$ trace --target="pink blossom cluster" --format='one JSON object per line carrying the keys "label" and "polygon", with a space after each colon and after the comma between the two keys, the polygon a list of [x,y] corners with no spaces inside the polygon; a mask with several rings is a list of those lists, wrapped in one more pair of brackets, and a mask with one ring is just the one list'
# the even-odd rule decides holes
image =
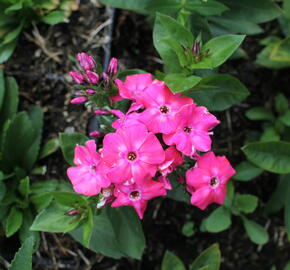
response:
{"label": "pink blossom cluster", "polygon": [[[113,208],[126,205],[134,207],[141,220],[149,200],[155,197],[166,195],[166,190],[173,189],[169,180],[169,175],[174,174],[178,177],[180,184],[184,182],[176,169],[184,163],[184,157],[187,156],[196,161],[194,166],[186,172],[185,188],[191,195],[191,203],[201,209],[205,209],[211,203],[223,204],[226,194],[226,184],[230,177],[234,175],[235,171],[224,156],[217,156],[211,151],[211,141],[212,129],[220,122],[205,107],[196,105],[192,98],[184,97],[180,94],[174,94],[163,81],[153,79],[151,73],[126,76],[125,82],[116,78],[115,83],[118,89],[117,100],[128,99],[133,102],[126,113],[113,109],[106,111],[98,109],[98,114],[111,113],[119,118],[112,123],[115,132],[104,135],[102,147],[98,149],[94,140],[87,141],[84,146],[77,145],[75,149],[74,163],[76,166],[68,168],[67,173],[75,191],[81,194],[89,196],[100,194],[98,208],[110,203]],[[84,61],[83,68],[92,66],[92,61]],[[199,155],[202,152],[208,152],[203,155]],[[115,72],[113,68],[111,72]]]}

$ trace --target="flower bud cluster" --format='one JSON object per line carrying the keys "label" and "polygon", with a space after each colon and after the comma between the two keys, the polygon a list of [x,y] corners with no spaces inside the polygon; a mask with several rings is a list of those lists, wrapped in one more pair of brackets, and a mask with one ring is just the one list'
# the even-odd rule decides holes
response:
{"label": "flower bud cluster", "polygon": [[[192,98],[184,97],[180,94],[173,94],[164,81],[154,80],[150,73],[126,76],[125,82],[118,79],[114,80],[118,90],[117,100],[128,99],[132,101],[131,105],[126,113],[115,109],[107,110],[96,109],[96,114],[112,114],[118,118],[111,124],[115,131],[104,136],[102,147],[98,149],[94,140],[87,141],[84,146],[76,145],[75,150],[74,162],[75,166],[68,168],[67,173],[75,192],[89,196],[100,194],[100,200],[97,206],[99,208],[110,203],[112,208],[126,205],[134,207],[141,220],[149,200],[155,197],[166,195],[166,190],[172,189],[171,183],[169,179],[169,175],[175,175],[179,183],[185,185],[185,189],[191,194],[191,203],[201,209],[205,209],[209,204],[214,203],[223,204],[226,194],[226,183],[235,172],[225,156],[215,156],[211,149],[211,141],[212,129],[220,122],[205,107],[196,105]],[[195,161],[195,165],[185,173],[186,182],[178,172],[184,163],[185,155]],[[109,75],[118,71],[112,66],[109,70]],[[207,152],[203,156],[200,152]]]}

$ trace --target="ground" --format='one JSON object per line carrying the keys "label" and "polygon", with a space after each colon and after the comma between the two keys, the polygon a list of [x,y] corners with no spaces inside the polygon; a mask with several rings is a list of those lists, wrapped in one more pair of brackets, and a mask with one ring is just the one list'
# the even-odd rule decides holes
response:
{"label": "ground", "polygon": [[[105,51],[111,49],[111,55],[120,59],[121,68],[139,68],[151,72],[162,68],[159,58],[153,47],[150,21],[144,16],[125,11],[115,11],[112,35],[110,35],[110,20],[112,20],[112,9],[94,5],[92,1],[82,1],[80,9],[73,14],[69,22],[50,27],[46,25],[39,25],[27,28],[21,37],[15,54],[5,65],[5,73],[16,78],[20,86],[21,108],[25,109],[30,104],[40,104],[45,111],[44,141],[55,136],[60,132],[73,131],[85,132],[90,114],[81,107],[69,104],[72,92],[68,72],[76,68],[73,58],[77,52],[85,51],[95,56],[99,65],[106,61]],[[206,211],[201,211],[193,206],[167,199],[155,199],[150,203],[143,222],[147,245],[142,262],[129,259],[114,260],[92,252],[79,245],[66,235],[42,233],[42,241],[40,249],[34,256],[34,269],[109,269],[116,270],[145,269],[160,270],[160,264],[165,250],[170,250],[177,254],[187,265],[204,249],[214,243],[219,243],[221,248],[223,270],[239,270],[270,269],[274,263],[281,270],[289,258],[290,247],[283,225],[283,213],[268,217],[262,215],[263,207],[269,198],[277,182],[276,175],[265,173],[260,177],[251,182],[235,184],[238,192],[258,195],[261,199],[257,214],[250,217],[267,227],[270,234],[270,241],[262,247],[253,244],[245,235],[240,219],[234,218],[230,230],[216,234],[203,233],[198,231],[191,237],[186,237],[181,234],[181,228],[186,221],[193,220],[197,229],[202,219],[217,206],[212,206]],[[263,25],[267,34],[247,38],[243,46],[250,57],[232,61],[221,68],[221,73],[229,73],[239,78],[251,90],[251,95],[244,103],[216,115],[223,123],[215,129],[214,148],[219,154],[227,155],[235,166],[245,158],[240,149],[248,130],[256,128],[256,124],[248,121],[243,114],[245,110],[253,105],[271,104],[276,93],[287,89],[289,85],[289,70],[275,71],[258,67],[253,62],[255,55],[259,50],[258,40],[272,31],[276,24]],[[60,150],[40,163],[47,166],[47,175],[37,180],[52,179],[66,179],[66,166]],[[7,253],[7,260],[12,256]],[[9,245],[8,240],[4,245]]]}

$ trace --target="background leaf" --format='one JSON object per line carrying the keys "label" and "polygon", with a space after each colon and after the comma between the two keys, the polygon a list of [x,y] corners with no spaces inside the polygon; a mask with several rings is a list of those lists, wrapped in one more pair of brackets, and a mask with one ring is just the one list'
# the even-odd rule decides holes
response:
{"label": "background leaf", "polygon": [[223,231],[230,227],[231,223],[231,215],[229,211],[229,210],[222,206],[213,211],[205,220],[205,227],[207,231],[215,233]]}
{"label": "background leaf", "polygon": [[186,270],[186,269],[181,260],[175,255],[171,252],[167,250],[165,253],[165,254],[162,261],[161,270]]}
{"label": "background leaf", "polygon": [[245,230],[246,230],[247,234],[251,240],[253,242],[257,244],[262,245],[268,242],[269,238],[268,233],[262,226],[255,222],[244,217],[242,217],[243,222]]}

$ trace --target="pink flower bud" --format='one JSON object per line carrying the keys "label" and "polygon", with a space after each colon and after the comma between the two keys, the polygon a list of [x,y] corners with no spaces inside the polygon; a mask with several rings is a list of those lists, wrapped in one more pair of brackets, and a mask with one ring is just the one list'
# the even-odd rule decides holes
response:
{"label": "pink flower bud", "polygon": [[118,60],[115,58],[111,58],[108,69],[108,74],[112,77],[116,75],[118,71]]}
{"label": "pink flower bud", "polygon": [[99,109],[98,109],[93,112],[97,115],[100,115],[109,114],[109,112],[105,110]]}
{"label": "pink flower bud", "polygon": [[85,53],[78,53],[77,56],[77,58],[81,66],[84,70],[87,70],[91,69],[95,67],[95,63],[93,57],[92,57]]}
{"label": "pink flower bud", "polygon": [[64,213],[64,215],[69,216],[75,216],[80,214],[80,211],[75,209],[71,210],[67,212]]}
{"label": "pink flower bud", "polygon": [[75,83],[80,84],[82,84],[84,80],[84,77],[82,76],[83,75],[77,72],[69,72],[70,75],[75,82]]}
{"label": "pink flower bud", "polygon": [[93,95],[97,92],[95,90],[91,89],[87,89],[85,92],[89,95]]}
{"label": "pink flower bud", "polygon": [[91,137],[95,137],[96,138],[101,136],[101,133],[98,131],[96,130],[89,133],[90,138]]}
{"label": "pink flower bud", "polygon": [[70,102],[72,104],[78,104],[83,103],[87,101],[87,98],[85,97],[75,97],[77,98],[73,98]]}
{"label": "pink flower bud", "polygon": [[87,77],[87,81],[92,84],[97,84],[99,80],[99,75],[96,73],[89,70],[87,70],[86,73]]}
{"label": "pink flower bud", "polygon": [[194,54],[199,54],[200,52],[199,44],[196,40],[193,45],[192,52]]}

